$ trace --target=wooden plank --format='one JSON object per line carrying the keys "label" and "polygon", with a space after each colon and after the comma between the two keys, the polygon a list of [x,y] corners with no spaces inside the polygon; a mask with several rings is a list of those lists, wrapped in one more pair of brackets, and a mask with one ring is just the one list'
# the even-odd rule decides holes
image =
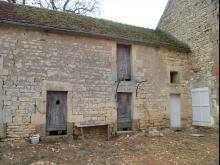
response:
{"label": "wooden plank", "polygon": [[107,140],[111,139],[110,138],[110,125],[108,123],[107,128]]}
{"label": "wooden plank", "polygon": [[83,127],[80,128],[81,132],[82,140],[85,140],[84,134]]}
{"label": "wooden plank", "polygon": [[81,136],[82,136],[82,140],[86,140],[85,139],[83,128],[87,127],[100,126],[107,126],[107,140],[111,139],[110,138],[110,125],[112,124],[108,123],[102,123],[104,124],[96,125],[83,125],[73,124],[77,127],[80,128]]}
{"label": "wooden plank", "polygon": [[131,79],[131,61],[130,46],[124,45],[119,45],[121,44],[117,45],[117,74],[118,80],[123,81],[130,81]]}
{"label": "wooden plank", "polygon": [[53,92],[51,91],[47,93],[47,105],[46,122],[46,126],[48,131],[53,130],[66,130],[67,126],[67,92]]}
{"label": "wooden plank", "polygon": [[118,105],[117,108],[117,122],[118,128],[119,130],[124,129],[131,129],[131,122],[132,124],[131,115],[131,97],[132,97],[131,93],[118,93],[117,100]]}
{"label": "wooden plank", "polygon": [[102,121],[88,120],[90,121],[86,121],[77,123],[74,124],[78,127],[82,127],[95,126],[105,126],[103,125],[112,124],[109,122]]}
{"label": "wooden plank", "polygon": [[192,89],[192,105],[193,119],[193,123],[197,123],[195,122],[202,123],[209,123],[211,122],[210,111],[209,94],[209,88],[205,87],[203,88],[198,88]]}

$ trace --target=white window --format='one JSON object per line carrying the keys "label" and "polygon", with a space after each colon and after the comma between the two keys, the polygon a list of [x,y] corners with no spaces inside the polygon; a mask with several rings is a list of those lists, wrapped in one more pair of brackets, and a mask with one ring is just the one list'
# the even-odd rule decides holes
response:
{"label": "white window", "polygon": [[195,123],[202,123],[200,124],[210,123],[211,121],[210,113],[209,96],[209,88],[207,87],[203,87],[205,88],[198,88],[192,89],[192,103],[193,119],[193,123],[196,125]]}

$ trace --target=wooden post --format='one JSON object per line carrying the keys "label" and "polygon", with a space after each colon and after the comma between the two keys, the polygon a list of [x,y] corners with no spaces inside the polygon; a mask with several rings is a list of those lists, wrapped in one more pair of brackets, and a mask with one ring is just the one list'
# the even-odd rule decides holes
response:
{"label": "wooden post", "polygon": [[83,127],[80,128],[81,132],[82,140],[85,140],[84,136]]}
{"label": "wooden post", "polygon": [[107,139],[108,141],[110,137],[109,124],[107,124],[107,125]]}

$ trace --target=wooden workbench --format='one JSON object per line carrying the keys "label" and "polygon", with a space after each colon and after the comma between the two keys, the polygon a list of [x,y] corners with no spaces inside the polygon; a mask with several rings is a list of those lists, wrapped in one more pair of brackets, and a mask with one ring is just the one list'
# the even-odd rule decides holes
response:
{"label": "wooden workbench", "polygon": [[80,128],[81,136],[82,136],[82,140],[83,140],[85,139],[84,134],[83,128],[88,127],[104,126],[107,126],[107,140],[111,139],[110,138],[110,127],[112,123],[109,122],[99,121],[90,120],[90,121],[81,122],[73,124],[77,127]]}

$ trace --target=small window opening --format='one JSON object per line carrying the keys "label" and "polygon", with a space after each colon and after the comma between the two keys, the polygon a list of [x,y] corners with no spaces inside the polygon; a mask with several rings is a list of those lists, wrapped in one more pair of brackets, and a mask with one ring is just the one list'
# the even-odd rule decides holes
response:
{"label": "small window opening", "polygon": [[174,84],[175,83],[179,83],[179,76],[178,72],[174,71],[171,71],[170,74],[170,83]]}
{"label": "small window opening", "polygon": [[57,100],[56,103],[56,105],[59,105],[60,104],[60,100]]}

